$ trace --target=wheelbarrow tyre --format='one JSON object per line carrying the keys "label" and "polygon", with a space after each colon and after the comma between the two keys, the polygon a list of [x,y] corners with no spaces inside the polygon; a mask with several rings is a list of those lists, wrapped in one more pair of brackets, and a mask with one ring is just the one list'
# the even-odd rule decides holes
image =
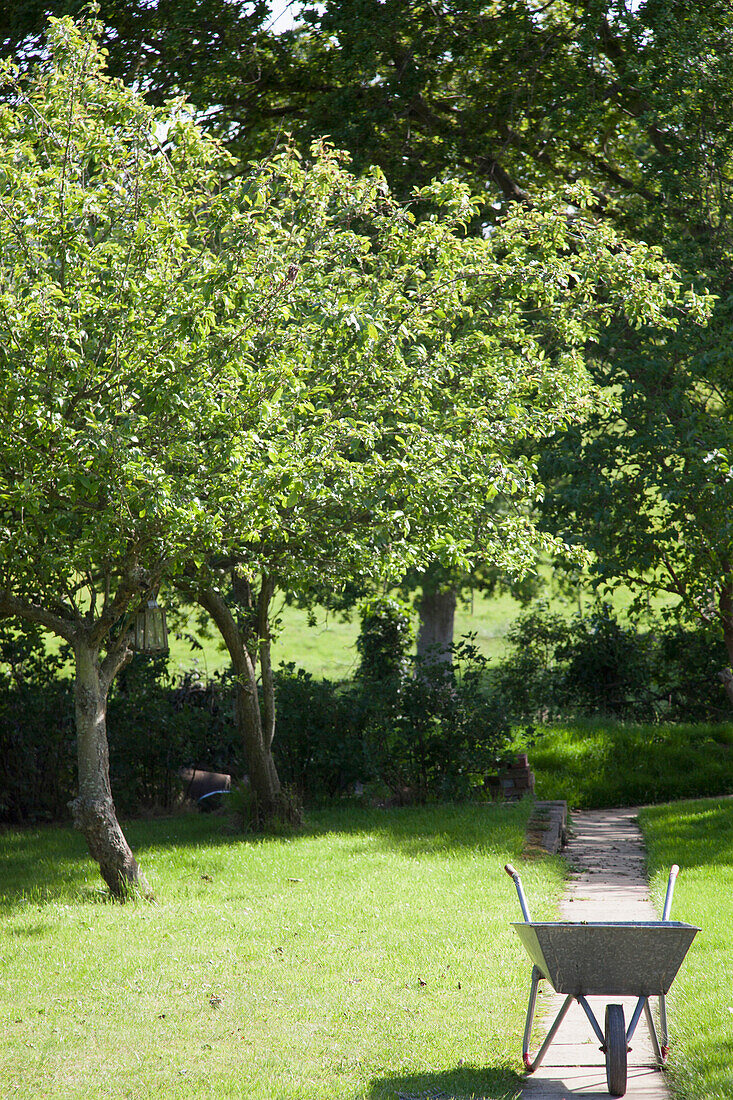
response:
{"label": "wheelbarrow tyre", "polygon": [[605,1021],[605,1050],[607,1085],[609,1093],[616,1098],[625,1095],[627,1082],[627,1048],[623,1005],[610,1004],[606,1006]]}

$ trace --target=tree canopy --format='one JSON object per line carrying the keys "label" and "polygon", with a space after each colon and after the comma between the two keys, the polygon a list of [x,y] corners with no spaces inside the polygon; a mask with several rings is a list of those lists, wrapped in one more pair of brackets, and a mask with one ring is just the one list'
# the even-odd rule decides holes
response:
{"label": "tree canopy", "polygon": [[[46,53],[27,73],[5,62],[6,102],[0,109],[0,368],[3,428],[0,438],[0,613],[20,615],[56,632],[75,648],[80,789],[74,812],[111,888],[118,892],[139,874],[115,818],[106,763],[105,707],[109,684],[130,653],[129,623],[141,599],[175,576],[215,584],[216,569],[229,562],[266,587],[306,587],[436,561],[464,567],[479,559],[522,570],[540,538],[529,509],[542,493],[528,441],[546,437],[587,410],[590,400],[585,351],[607,325],[675,328],[683,302],[680,281],[656,250],[626,241],[586,213],[583,191],[511,211],[489,235],[471,235],[479,206],[465,185],[441,178],[414,194],[421,216],[393,196],[378,169],[355,177],[337,152],[318,144],[305,160],[292,148],[244,170],[196,125],[182,100],[155,107],[104,72],[104,58],[92,32],[66,19],[50,22]],[[700,318],[704,305],[688,294],[686,308]]]}

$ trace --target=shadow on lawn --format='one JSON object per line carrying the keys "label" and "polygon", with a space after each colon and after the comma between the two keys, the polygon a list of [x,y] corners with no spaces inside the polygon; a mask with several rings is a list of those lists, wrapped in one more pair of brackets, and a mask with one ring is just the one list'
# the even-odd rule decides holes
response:
{"label": "shadow on lawn", "polygon": [[505,1070],[464,1066],[460,1066],[443,1072],[378,1078],[372,1081],[368,1096],[370,1100],[499,1100],[503,1098],[516,1096],[522,1086],[522,1080],[517,1075]]}
{"label": "shadow on lawn", "polygon": [[[361,840],[364,853],[383,846],[411,858],[427,856],[450,858],[453,854],[473,849],[480,852],[495,848],[504,852],[512,848],[527,816],[527,809],[519,804],[488,804],[460,805],[446,804],[380,809],[352,806],[308,814],[304,828],[284,836],[258,835],[233,831],[229,817],[191,813],[173,817],[134,820],[122,823],[124,832],[144,871],[147,852],[157,849],[223,849],[238,845],[257,846],[269,843],[292,844],[334,834]],[[70,827],[45,826],[28,829],[10,829],[0,832],[0,908],[13,907],[24,900],[36,903],[75,900],[86,894],[88,900],[102,900],[105,893],[96,867],[89,856],[83,836]]]}
{"label": "shadow on lawn", "polygon": [[76,899],[87,884],[92,867],[83,837],[70,829],[53,826],[45,826],[31,829],[7,830],[0,832],[0,908],[14,907],[18,902],[26,901],[35,903],[55,900]]}
{"label": "shadow on lawn", "polygon": [[138,819],[123,824],[123,830],[137,856],[154,847],[195,847],[200,845],[222,847],[238,844],[257,846],[269,843],[295,844],[317,838],[336,835],[363,839],[362,852],[381,846],[411,858],[426,856],[449,856],[469,850],[484,852],[489,848],[504,851],[512,847],[529,814],[529,805],[502,802],[496,803],[435,804],[387,808],[372,808],[351,804],[343,807],[307,812],[304,826],[291,832],[266,834],[248,833],[236,830],[228,817],[194,813],[171,818],[143,821]]}
{"label": "shadow on lawn", "polygon": [[673,813],[666,807],[650,807],[643,810],[639,816],[643,824],[648,822],[655,834],[656,845],[661,851],[655,851],[656,862],[665,867],[669,859],[675,860],[685,867],[733,865],[733,799],[683,802],[675,804]]}
{"label": "shadow on lawn", "polygon": [[484,850],[488,847],[504,849],[512,844],[518,825],[523,828],[529,809],[518,803],[486,803],[456,804],[444,803],[383,809],[355,807],[347,811],[314,813],[309,831],[315,836],[334,832],[349,835],[364,834],[365,838],[375,839],[407,856],[438,855],[450,856],[453,852],[464,852],[468,849]]}

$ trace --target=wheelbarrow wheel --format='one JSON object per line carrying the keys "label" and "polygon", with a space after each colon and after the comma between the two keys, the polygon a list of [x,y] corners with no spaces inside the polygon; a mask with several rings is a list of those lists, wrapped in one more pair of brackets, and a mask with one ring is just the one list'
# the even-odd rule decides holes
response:
{"label": "wheelbarrow wheel", "polygon": [[620,1097],[625,1094],[627,1081],[627,1048],[623,1005],[610,1004],[606,1006],[605,1021],[605,1050],[607,1085],[610,1094],[615,1097]]}

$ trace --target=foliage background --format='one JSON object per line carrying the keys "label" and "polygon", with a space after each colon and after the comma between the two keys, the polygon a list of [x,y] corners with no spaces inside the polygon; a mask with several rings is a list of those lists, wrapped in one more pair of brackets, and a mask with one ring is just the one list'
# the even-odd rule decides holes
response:
{"label": "foliage background", "polygon": [[[636,628],[603,606],[571,619],[541,605],[523,612],[509,632],[509,647],[503,661],[487,663],[469,639],[458,644],[455,676],[442,665],[424,667],[408,653],[409,631],[397,632],[398,652],[380,679],[356,663],[348,679],[318,678],[289,661],[275,671],[279,704],[275,755],[283,781],[310,807],[362,793],[363,799],[390,802],[490,797],[487,779],[514,748],[529,748],[541,796],[566,798],[575,806],[626,804],[724,792],[730,784],[730,731],[726,699],[717,679],[720,640],[663,621]],[[246,770],[242,744],[235,730],[233,686],[226,670],[204,678],[197,670],[180,671],[171,660],[137,657],[116,684],[110,701],[110,755],[114,797],[124,815],[168,811],[179,805],[183,787],[176,774],[181,767],[196,766],[242,777]],[[4,672],[0,681],[0,822],[66,820],[75,782],[75,740],[71,683],[64,676],[63,653],[49,657],[39,632],[20,634],[6,624],[0,633]],[[363,634],[377,652],[383,648],[371,625]]]}

